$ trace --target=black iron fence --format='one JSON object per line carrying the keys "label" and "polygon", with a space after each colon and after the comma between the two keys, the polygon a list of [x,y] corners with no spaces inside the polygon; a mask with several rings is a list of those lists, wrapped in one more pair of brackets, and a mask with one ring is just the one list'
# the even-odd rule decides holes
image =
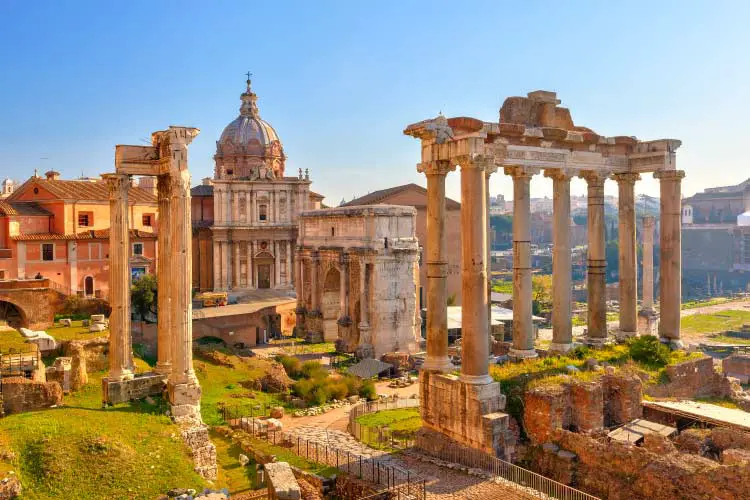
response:
{"label": "black iron fence", "polygon": [[354,438],[370,446],[380,449],[390,449],[395,450],[408,448],[415,445],[414,432],[405,430],[393,429],[386,425],[370,426],[359,423],[357,419],[364,415],[381,411],[411,408],[419,408],[421,400],[414,398],[402,398],[358,404],[350,410],[348,429]]}
{"label": "black iron fence", "polygon": [[242,429],[253,437],[263,439],[274,445],[282,447],[295,454],[312,462],[327,465],[366,481],[370,482],[383,488],[382,493],[393,491],[397,492],[405,489],[410,492],[411,498],[422,500],[426,499],[425,481],[422,477],[408,470],[392,464],[385,463],[376,457],[366,457],[348,451],[307,439],[291,433],[274,429],[263,423],[261,419],[250,417],[239,417],[227,420],[232,427]]}

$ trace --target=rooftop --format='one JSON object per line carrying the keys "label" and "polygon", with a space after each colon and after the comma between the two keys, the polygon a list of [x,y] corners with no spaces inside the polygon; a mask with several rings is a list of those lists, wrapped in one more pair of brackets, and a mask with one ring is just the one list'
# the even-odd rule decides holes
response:
{"label": "rooftop", "polygon": [[[418,192],[427,196],[427,189],[414,183],[410,183],[380,190],[369,193],[368,194],[354,199],[341,205],[342,206],[349,206],[372,205],[382,203],[389,197],[410,190]],[[446,200],[446,209],[452,210],[456,210],[460,209],[460,203],[447,197]],[[424,206],[422,205],[413,205],[416,206]]]}

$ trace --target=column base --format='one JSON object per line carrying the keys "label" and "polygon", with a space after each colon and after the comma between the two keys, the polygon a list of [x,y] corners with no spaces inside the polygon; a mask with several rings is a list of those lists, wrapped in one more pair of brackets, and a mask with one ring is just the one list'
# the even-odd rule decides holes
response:
{"label": "column base", "polygon": [[430,356],[428,355],[422,365],[421,369],[429,371],[447,373],[452,373],[456,368],[451,362],[448,356]]}
{"label": "column base", "polygon": [[168,376],[171,372],[171,363],[159,362],[158,361],[154,368],[154,372],[159,375]]}
{"label": "column base", "polygon": [[202,418],[200,412],[201,388],[197,381],[190,380],[186,382],[176,383],[170,380],[167,385],[168,399],[170,406],[170,414],[174,422],[181,424],[198,424],[202,423]]}
{"label": "column base", "polygon": [[612,340],[608,337],[603,338],[599,337],[586,337],[582,340],[584,344],[590,347],[600,347],[611,344]]}
{"label": "column base", "polygon": [[638,315],[638,333],[642,335],[656,335],[658,330],[659,316],[657,312],[653,310],[641,310]]}
{"label": "column base", "polygon": [[479,375],[471,375],[461,374],[459,379],[462,383],[474,385],[484,385],[489,384],[494,382],[494,380],[489,374]]}
{"label": "column base", "polygon": [[538,354],[535,349],[529,349],[521,350],[523,349],[510,348],[508,354],[511,359],[518,360],[537,358]]}
{"label": "column base", "polygon": [[107,379],[114,382],[115,381],[123,382],[126,381],[131,380],[135,377],[134,373],[130,370],[125,369],[118,372],[110,372],[107,377]]}
{"label": "column base", "polygon": [[549,351],[553,353],[559,353],[563,354],[568,352],[572,350],[575,346],[572,342],[566,343],[558,343],[554,342],[550,344]]}
{"label": "column base", "polygon": [[684,349],[684,343],[679,339],[670,338],[664,337],[660,337],[659,340],[661,343],[666,344],[673,350]]}
{"label": "column base", "polygon": [[631,338],[638,336],[638,332],[634,331],[625,331],[619,330],[615,332],[615,336],[618,341],[622,341]]}

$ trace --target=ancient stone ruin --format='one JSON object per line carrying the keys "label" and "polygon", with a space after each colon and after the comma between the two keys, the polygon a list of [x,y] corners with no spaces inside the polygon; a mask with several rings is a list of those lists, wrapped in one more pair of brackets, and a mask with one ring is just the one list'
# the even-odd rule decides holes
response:
{"label": "ancient stone ruin", "polygon": [[[190,174],[188,170],[188,146],[200,131],[194,128],[171,126],[166,130],[152,133],[152,146],[116,146],[115,173],[106,175],[110,193],[110,300],[112,307],[109,344],[109,374],[103,381],[103,402],[112,404],[163,392],[165,385],[172,419],[183,427],[182,436],[192,451],[197,471],[207,479],[216,479],[216,450],[209,440],[207,428],[202,422],[200,411],[201,389],[193,369],[192,350],[192,308],[191,293],[192,251]],[[154,372],[136,375],[133,363],[130,312],[129,220],[128,193],[134,176],[157,176],[159,208],[158,253],[158,305],[157,362]]]}
{"label": "ancient stone ruin", "polygon": [[[554,183],[553,256],[553,352],[566,352],[572,348],[570,218],[570,180],[577,175],[585,179],[588,187],[588,293],[587,344],[596,345],[607,343],[604,184],[609,177],[617,181],[619,190],[620,338],[638,334],[635,201],[634,187],[641,174],[652,172],[661,185],[661,212],[660,249],[661,269],[659,338],[680,347],[681,263],[681,181],[685,172],[676,169],[676,153],[681,141],[670,139],[640,141],[630,136],[605,137],[573,123],[569,109],[560,107],[555,92],[535,91],[524,97],[509,97],[501,108],[499,122],[486,122],[468,117],[447,118],[443,116],[409,125],[403,133],[421,140],[421,160],[416,169],[427,176],[428,204],[426,254],[427,276],[427,356],[420,377],[423,421],[422,444],[432,439],[448,439],[500,455],[506,454],[508,416],[502,412],[506,400],[488,373],[489,342],[488,217],[489,177],[500,168],[513,178],[513,345],[508,354],[515,359],[537,357],[533,338],[530,230],[530,181],[541,169]],[[445,178],[459,165],[461,173],[462,271],[462,375],[455,377],[448,355],[446,276]]]}

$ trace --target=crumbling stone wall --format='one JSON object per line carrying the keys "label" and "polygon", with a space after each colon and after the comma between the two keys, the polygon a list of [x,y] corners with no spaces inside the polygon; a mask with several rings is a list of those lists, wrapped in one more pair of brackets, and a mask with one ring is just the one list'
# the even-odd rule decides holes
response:
{"label": "crumbling stone wall", "polygon": [[733,354],[722,360],[722,367],[723,373],[727,376],[739,379],[740,383],[747,384],[750,380],[750,355],[742,354]]}
{"label": "crumbling stone wall", "polygon": [[59,383],[55,382],[38,382],[20,377],[3,378],[3,396],[2,401],[5,414],[18,413],[45,408],[57,405],[62,402],[63,393]]}
{"label": "crumbling stone wall", "polygon": [[604,425],[608,427],[624,424],[642,416],[643,411],[642,407],[643,387],[641,379],[634,373],[622,370],[618,372],[606,373],[602,380],[604,395]]}
{"label": "crumbling stone wall", "polygon": [[527,390],[524,395],[524,405],[523,424],[527,435],[532,442],[541,443],[548,441],[555,429],[569,429],[571,422],[570,390],[568,385],[555,385],[553,386],[545,386]]}
{"label": "crumbling stone wall", "polygon": [[97,372],[107,370],[109,366],[107,356],[109,348],[109,342],[107,337],[98,337],[93,339],[68,341],[63,343],[63,352],[64,356],[75,357],[77,353],[85,358],[85,366],[88,373]]}
{"label": "crumbling stone wall", "polygon": [[604,425],[604,397],[602,383],[599,381],[587,383],[574,383],[570,385],[571,429],[580,432],[589,432],[603,429]]}
{"label": "crumbling stone wall", "polygon": [[693,398],[700,397],[729,397],[735,389],[731,380],[714,369],[713,359],[709,357],[697,359],[665,367],[670,383],[648,386],[647,392],[650,396],[659,397]]}
{"label": "crumbling stone wall", "polygon": [[210,440],[207,426],[202,424],[183,428],[180,432],[184,442],[188,447],[195,464],[195,471],[204,478],[212,481],[217,479],[216,447]]}
{"label": "crumbling stone wall", "polygon": [[371,483],[359,479],[351,475],[345,473],[337,474],[334,490],[334,497],[342,499],[351,500],[363,498],[371,495],[377,492]]}
{"label": "crumbling stone wall", "polygon": [[71,372],[72,358],[68,357],[57,357],[53,365],[46,368],[46,380],[49,382],[58,382],[63,390],[63,392],[69,392],[71,387]]}
{"label": "crumbling stone wall", "polygon": [[[697,455],[673,451],[656,443],[647,447],[639,447],[624,443],[595,439],[585,435],[562,430],[555,430],[551,439],[561,450],[538,448],[542,451],[534,455],[532,466],[541,473],[550,472],[548,464],[556,462],[546,455],[564,450],[576,455],[571,461],[573,471],[566,475],[558,473],[556,477],[560,479],[568,478],[572,480],[569,484],[594,495],[612,500],[648,499],[653,500],[672,500],[676,499],[701,500],[708,498],[719,500],[733,500],[741,498],[750,498],[750,466],[722,464]],[[655,454],[654,449],[661,451]]]}

